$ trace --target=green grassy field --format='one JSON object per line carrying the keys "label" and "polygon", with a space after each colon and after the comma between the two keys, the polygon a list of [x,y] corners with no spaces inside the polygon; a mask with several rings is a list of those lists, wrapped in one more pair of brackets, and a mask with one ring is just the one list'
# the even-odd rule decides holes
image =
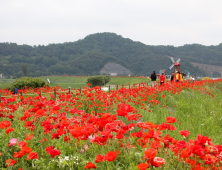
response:
{"label": "green grassy field", "polygon": [[[84,77],[66,76],[43,76],[39,78],[43,78],[46,82],[48,77],[50,81],[50,87],[53,87],[58,86],[66,89],[70,87],[71,88],[79,88],[85,86],[86,86],[87,78],[89,77]],[[140,83],[142,82],[147,83],[151,82],[149,78],[139,77],[111,77],[111,81],[106,85],[117,85],[121,86],[122,85],[126,85],[130,84],[131,85]],[[5,88],[11,85],[15,80],[16,79],[1,79],[0,82],[0,89]]]}
{"label": "green grassy field", "polygon": [[43,76],[45,77],[39,77],[45,80],[46,81],[47,81],[47,77],[50,81],[50,87],[59,86],[63,88],[79,88],[85,86],[86,84],[87,77],[80,77],[64,76],[47,76],[49,77]]}
{"label": "green grassy field", "polygon": [[[87,78],[89,77],[83,77],[65,76],[52,76],[48,77],[39,77],[47,81],[47,78],[49,78],[50,82],[50,87],[59,86],[63,88],[70,88],[68,87],[75,88],[79,88],[85,86],[86,86]],[[150,80],[149,78],[131,77],[111,77],[111,81],[106,85],[126,85],[131,84],[131,85],[143,82],[146,83],[150,82]]]}
{"label": "green grassy field", "polygon": [[4,89],[11,85],[15,80],[16,79],[0,79],[0,89]]}

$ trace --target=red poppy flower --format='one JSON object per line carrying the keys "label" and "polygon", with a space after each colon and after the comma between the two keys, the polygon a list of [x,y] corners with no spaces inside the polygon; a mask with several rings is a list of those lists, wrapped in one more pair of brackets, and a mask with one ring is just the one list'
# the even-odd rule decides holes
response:
{"label": "red poppy flower", "polygon": [[137,121],[139,118],[137,116],[139,115],[135,114],[132,114],[127,116],[128,121],[132,121],[133,120]]}
{"label": "red poppy flower", "polygon": [[149,168],[149,164],[145,163],[141,163],[136,167],[140,170],[147,170],[145,169]]}
{"label": "red poppy flower", "polygon": [[169,123],[174,123],[178,120],[174,117],[167,117],[166,122]]}
{"label": "red poppy flower", "polygon": [[59,139],[59,136],[61,136],[57,133],[53,133],[52,136],[51,140],[52,139]]}
{"label": "red poppy flower", "polygon": [[82,128],[78,127],[80,128],[76,128],[75,130],[70,129],[70,131],[71,135],[75,138],[78,138],[82,136],[83,135],[82,130]]}
{"label": "red poppy flower", "polygon": [[19,142],[18,144],[20,147],[20,149],[23,147],[27,146],[27,143],[24,141]]}
{"label": "red poppy flower", "polygon": [[45,149],[47,153],[50,154],[49,151],[50,153],[50,150],[54,149],[55,146],[47,146],[49,147],[45,147],[47,148]]}
{"label": "red poppy flower", "polygon": [[9,121],[2,121],[0,124],[0,128],[5,129],[11,126],[11,122]]}
{"label": "red poppy flower", "polygon": [[143,128],[143,126],[146,124],[143,122],[138,122],[137,125],[138,127]]}
{"label": "red poppy flower", "polygon": [[17,161],[13,159],[7,159],[6,161],[7,167],[12,166],[17,163]]}
{"label": "red poppy flower", "polygon": [[31,153],[32,149],[31,148],[26,146],[27,147],[22,147],[21,150],[22,151],[26,153]]}
{"label": "red poppy flower", "polygon": [[119,134],[116,135],[117,140],[118,139],[122,139],[124,136],[124,135],[119,133]]}
{"label": "red poppy flower", "polygon": [[13,119],[15,117],[13,115],[9,115],[8,118]]}
{"label": "red poppy flower", "polygon": [[8,127],[10,128],[6,129],[6,134],[8,134],[13,131],[14,131],[14,128]]}
{"label": "red poppy flower", "polygon": [[176,146],[178,149],[182,149],[186,147],[187,144],[186,141],[182,140],[180,141],[178,141],[176,145]]}
{"label": "red poppy flower", "polygon": [[183,150],[181,152],[181,157],[185,159],[189,158],[190,156],[191,155],[187,152],[189,151]]}
{"label": "red poppy flower", "polygon": [[60,155],[61,152],[59,150],[55,149],[51,149],[49,152],[49,153],[52,157],[53,158],[56,156]]}
{"label": "red poppy flower", "polygon": [[106,153],[108,154],[105,155],[105,159],[110,162],[115,160],[117,155],[117,152],[110,151]]}
{"label": "red poppy flower", "polygon": [[29,154],[27,158],[27,160],[32,159],[38,159],[38,155],[37,152],[33,152],[29,153]]}
{"label": "red poppy flower", "polygon": [[85,167],[85,169],[89,169],[93,168],[96,169],[96,167],[93,163],[89,162],[88,163]]}
{"label": "red poppy flower", "polygon": [[190,132],[186,130],[181,130],[183,131],[179,131],[180,134],[186,138],[188,135],[189,137]]}
{"label": "red poppy flower", "polygon": [[[209,146],[207,148],[206,146],[206,151],[208,154],[212,154],[216,155],[220,152],[219,151],[217,147]],[[221,152],[221,154],[222,154],[222,153]]]}
{"label": "red poppy flower", "polygon": [[118,123],[117,122],[115,123],[108,123],[105,125],[105,129],[108,129],[114,131],[118,131]]}
{"label": "red poppy flower", "polygon": [[26,136],[25,140],[30,140],[34,137],[33,134],[33,132],[30,136],[27,134],[25,134]]}
{"label": "red poppy flower", "polygon": [[122,110],[117,110],[117,115],[120,116],[126,117],[128,115],[128,111],[127,113],[126,111],[121,109]]}
{"label": "red poppy flower", "polygon": [[96,158],[95,162],[98,163],[102,161],[104,162],[105,160],[104,156],[100,155],[99,153],[96,157]]}
{"label": "red poppy flower", "polygon": [[214,156],[210,154],[207,154],[205,157],[205,161],[204,159],[205,163],[206,164],[212,164],[216,162],[217,158]]}
{"label": "red poppy flower", "polygon": [[125,105],[118,105],[119,109],[117,111],[117,115],[120,116],[126,117],[128,114],[128,113],[133,111],[133,107],[127,104],[123,104]]}
{"label": "red poppy flower", "polygon": [[32,125],[33,123],[33,121],[29,121],[25,122],[25,125],[23,126],[27,127]]}
{"label": "red poppy flower", "polygon": [[60,109],[59,105],[57,105],[53,107],[54,112],[56,110],[60,110],[61,108]]}
{"label": "red poppy flower", "polygon": [[66,143],[70,143],[70,137],[69,136],[65,136],[64,139],[64,140]]}
{"label": "red poppy flower", "polygon": [[153,131],[154,125],[152,122],[145,122],[144,126],[142,127],[145,129],[152,129]]}
{"label": "red poppy flower", "polygon": [[159,167],[163,164],[165,164],[165,160],[164,159],[159,157],[154,157],[156,158],[152,159],[151,164],[156,167]]}
{"label": "red poppy flower", "polygon": [[17,152],[14,152],[13,158],[14,157],[15,158],[19,158],[24,156],[26,153],[27,152],[21,151]]}
{"label": "red poppy flower", "polygon": [[143,159],[147,159],[145,158],[151,159],[155,157],[156,157],[157,153],[157,152],[154,148],[150,148],[144,151],[144,153],[145,155]]}
{"label": "red poppy flower", "polygon": [[141,137],[143,136],[143,132],[141,131],[135,133],[131,133],[131,136],[140,138]]}

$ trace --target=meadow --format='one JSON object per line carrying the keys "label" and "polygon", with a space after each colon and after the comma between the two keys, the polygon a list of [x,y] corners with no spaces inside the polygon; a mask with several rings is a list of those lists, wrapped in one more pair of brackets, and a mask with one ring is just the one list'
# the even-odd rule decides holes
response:
{"label": "meadow", "polygon": [[[128,170],[163,169],[167,170],[190,169],[196,170],[205,169],[221,169],[222,161],[222,114],[221,116],[222,106],[222,79],[216,80],[206,80],[193,82],[173,83],[167,82],[165,85],[153,87],[145,86],[140,86],[128,88],[123,88],[109,92],[101,91],[100,87],[96,87],[91,89],[86,87],[80,92],[78,89],[74,92],[68,93],[67,89],[56,87],[58,91],[65,91],[62,93],[57,92],[57,99],[52,93],[55,88],[28,89],[24,89],[22,93],[37,93],[37,95],[25,97],[17,95],[1,99],[0,122],[0,166],[4,169],[76,169],[80,170],[85,169],[111,169]],[[2,94],[11,96],[10,92],[1,90]],[[39,90],[45,91],[43,96],[39,95]],[[126,85],[131,81],[126,79]],[[59,78],[51,81],[59,81]]]}
{"label": "meadow", "polygon": [[[47,79],[51,80],[49,86],[52,87],[58,86],[63,88],[68,89],[69,87],[73,89],[76,88],[76,89],[82,87],[86,86],[87,78],[89,77],[85,76],[43,76],[39,78],[41,78],[47,82]],[[119,85],[119,86],[131,84],[131,85],[140,83],[141,82],[148,83],[151,81],[150,78],[142,77],[111,77],[111,80],[107,86],[110,85]],[[6,88],[12,84],[15,80],[16,79],[0,79],[0,89],[2,89]]]}
{"label": "meadow", "polygon": [[[64,88],[78,88],[86,86],[87,78],[89,77],[73,76],[52,76],[48,77],[39,77],[47,81],[47,78],[49,78],[50,82],[50,87],[58,86]],[[119,77],[111,77],[111,79],[107,86],[110,85],[119,85],[119,86],[131,84],[131,85],[141,83],[139,82],[143,82],[147,83],[150,82],[150,78],[142,77],[121,77],[117,76]]]}
{"label": "meadow", "polygon": [[16,79],[0,79],[0,89],[4,89],[10,86],[15,80]]}

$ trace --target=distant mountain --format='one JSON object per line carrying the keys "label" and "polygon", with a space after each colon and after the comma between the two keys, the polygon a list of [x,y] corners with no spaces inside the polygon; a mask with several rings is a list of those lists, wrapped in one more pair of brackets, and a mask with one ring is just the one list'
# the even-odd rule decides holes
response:
{"label": "distant mountain", "polygon": [[176,59],[180,58],[181,70],[184,72],[189,72],[193,75],[200,75],[204,76],[214,74],[221,74],[213,70],[205,72],[203,66],[201,70],[197,64],[193,65],[192,63],[197,63],[211,65],[222,66],[222,44],[215,46],[206,46],[195,44],[178,47],[170,46],[149,46],[140,42],[136,42],[113,33],[96,33],[85,37],[84,39],[73,42],[68,42],[61,44],[52,44],[45,46],[40,46],[18,45],[14,43],[0,43],[0,74],[7,76],[12,75],[18,77],[23,76],[21,66],[25,64],[29,67],[29,76],[54,75],[97,75],[107,62],[112,62],[120,65],[131,71],[135,75],[150,75],[154,70],[159,73],[159,70],[166,69],[168,74],[170,74],[169,66],[172,64],[170,57],[174,57]]}

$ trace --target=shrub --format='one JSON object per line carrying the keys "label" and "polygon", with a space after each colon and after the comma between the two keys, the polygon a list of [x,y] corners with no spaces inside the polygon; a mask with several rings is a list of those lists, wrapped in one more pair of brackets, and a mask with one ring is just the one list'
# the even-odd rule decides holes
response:
{"label": "shrub", "polygon": [[33,88],[36,88],[46,86],[48,86],[48,83],[45,82],[45,80],[38,78],[26,77],[22,77],[24,78],[20,78],[18,79],[9,87],[6,89],[13,91],[15,90],[15,88],[20,89],[31,88],[29,87]]}
{"label": "shrub", "polygon": [[107,84],[110,80],[110,78],[111,80],[110,75],[106,75],[102,76],[104,77],[105,84]]}
{"label": "shrub", "polygon": [[105,75],[105,76],[98,75],[98,76],[89,77],[87,80],[87,84],[90,83],[91,84],[90,87],[101,86],[102,86],[109,82],[110,80],[110,76],[109,75]]}

